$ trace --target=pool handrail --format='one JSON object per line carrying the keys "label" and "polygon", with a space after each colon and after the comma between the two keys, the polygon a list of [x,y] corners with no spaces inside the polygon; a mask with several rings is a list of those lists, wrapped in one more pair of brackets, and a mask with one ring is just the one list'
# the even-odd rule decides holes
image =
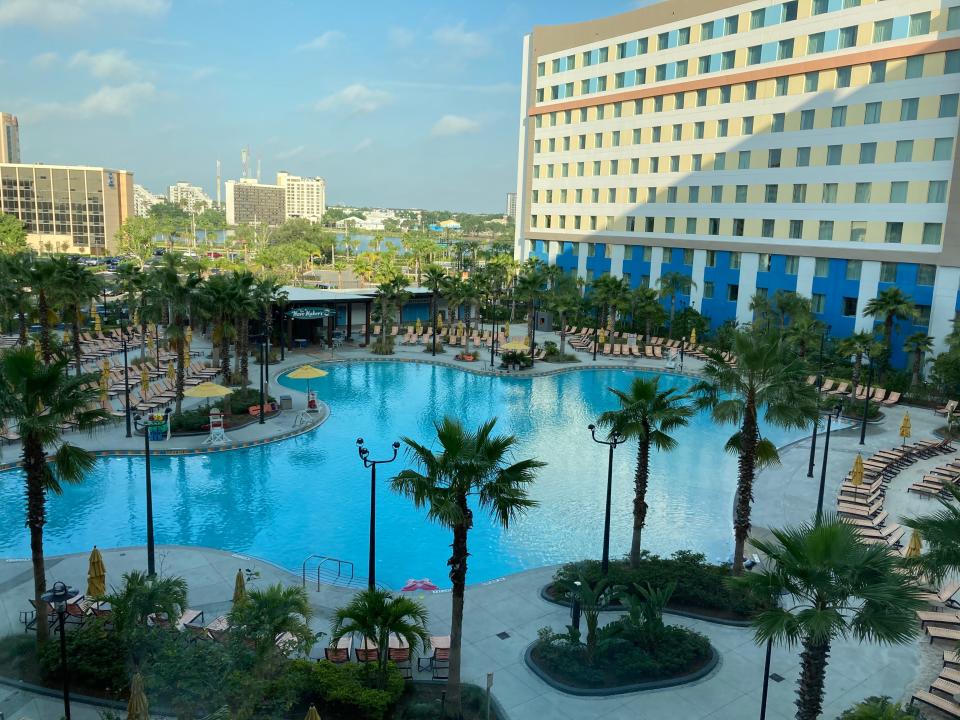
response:
{"label": "pool handrail", "polygon": [[[317,591],[320,591],[322,571],[325,565],[330,564],[336,564],[336,574],[333,576],[331,584],[337,584],[342,581],[344,585],[351,585],[355,579],[355,572],[354,565],[352,561],[337,558],[318,554],[312,554],[303,561],[301,574],[303,587],[305,588],[307,583],[307,565],[312,559],[317,559],[316,576]],[[349,570],[349,577],[346,576],[345,569]],[[333,571],[329,571],[329,575],[333,575]]]}

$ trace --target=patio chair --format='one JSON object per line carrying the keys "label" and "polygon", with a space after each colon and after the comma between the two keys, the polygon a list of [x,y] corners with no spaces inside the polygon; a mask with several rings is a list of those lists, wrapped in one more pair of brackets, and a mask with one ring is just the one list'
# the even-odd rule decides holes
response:
{"label": "patio chair", "polygon": [[935,413],[939,415],[947,415],[952,413],[956,411],[959,401],[954,400],[950,400],[943,406],[939,408],[935,409]]}
{"label": "patio chair", "polygon": [[960,718],[960,705],[950,699],[925,691],[916,691],[911,698],[910,702],[911,706],[915,700],[924,703],[941,711],[954,718]]}
{"label": "patio chair", "polygon": [[353,640],[352,636],[348,635],[339,639],[338,643],[334,646],[329,646],[324,649],[324,653],[325,659],[335,664],[341,664],[349,662],[351,652],[353,645]]}
{"label": "patio chair", "polygon": [[895,405],[899,402],[901,396],[900,392],[893,391],[887,398],[882,401],[882,404],[889,407]]}
{"label": "patio chair", "polygon": [[411,679],[412,675],[411,652],[409,646],[403,638],[395,634],[391,634],[389,640],[388,655],[388,659],[396,664],[402,675],[406,679]]}
{"label": "patio chair", "polygon": [[834,395],[845,395],[849,394],[849,382],[842,382],[834,389],[829,391],[829,394]]}
{"label": "patio chair", "polygon": [[362,641],[361,647],[355,648],[355,655],[358,662],[363,663],[373,663],[378,661],[379,657],[379,648],[372,639],[364,637]]}
{"label": "patio chair", "polygon": [[427,669],[431,670],[433,680],[447,680],[449,675],[449,660],[450,636],[431,636],[430,641],[432,653],[428,658],[418,658],[418,672]]}

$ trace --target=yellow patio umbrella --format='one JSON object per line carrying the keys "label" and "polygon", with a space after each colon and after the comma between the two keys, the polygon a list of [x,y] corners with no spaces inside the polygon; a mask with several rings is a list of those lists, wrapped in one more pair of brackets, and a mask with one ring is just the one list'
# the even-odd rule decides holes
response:
{"label": "yellow patio umbrella", "polygon": [[186,343],[188,345],[192,343],[193,332],[191,326],[187,326],[185,333]]}
{"label": "yellow patio umbrella", "polygon": [[327,376],[329,373],[326,371],[311,365],[304,365],[297,368],[288,374],[288,377],[292,379],[302,379],[307,380],[307,393],[309,396],[310,390],[310,380]]}
{"label": "yellow patio umbrella", "polygon": [[242,569],[238,569],[235,580],[235,586],[232,601],[234,608],[246,597],[245,578]]}
{"label": "yellow patio umbrella", "polygon": [[148,703],[144,689],[144,682],[141,673],[136,672],[131,679],[130,694],[127,711],[127,720],[149,720],[149,712]]}
{"label": "yellow patio umbrella", "polygon": [[321,720],[321,717],[318,712],[315,706],[311,704],[305,717],[305,720]]}
{"label": "yellow patio umbrella", "polygon": [[909,412],[906,412],[899,429],[899,435],[903,440],[904,446],[906,441],[911,435],[911,422]]}
{"label": "yellow patio umbrella", "polygon": [[152,350],[154,346],[154,341],[153,334],[148,331],[146,339],[146,345],[148,350]]}
{"label": "yellow patio umbrella", "polygon": [[106,373],[102,373],[99,379],[99,389],[100,397],[102,401],[106,401],[108,399],[109,391],[109,372],[104,372]]}
{"label": "yellow patio umbrella", "polygon": [[96,334],[100,334],[102,330],[101,318],[99,314],[94,314],[94,331]]}
{"label": "yellow patio umbrella", "polygon": [[527,349],[526,343],[520,340],[515,340],[504,344],[503,349],[511,351],[523,351]]}
{"label": "yellow patio umbrella", "polygon": [[604,329],[600,329],[598,335],[599,336],[598,343],[601,345],[605,344],[606,340],[606,332]]}
{"label": "yellow patio umbrella", "polygon": [[922,541],[921,537],[918,531],[915,528],[912,532],[904,555],[909,558],[914,558],[919,557],[921,553]]}
{"label": "yellow patio umbrella", "polygon": [[176,370],[173,362],[168,362],[166,366],[166,370],[165,372],[167,380],[173,380],[176,374]]}
{"label": "yellow patio umbrella", "polygon": [[851,484],[857,487],[863,484],[864,476],[864,465],[862,456],[859,452],[855,458],[851,474]]}
{"label": "yellow patio umbrella", "polygon": [[35,339],[34,344],[34,350],[36,358],[39,359],[42,357],[42,351],[40,341]]}
{"label": "yellow patio umbrella", "polygon": [[106,593],[106,571],[102,556],[98,548],[95,546],[92,551],[89,559],[88,574],[88,583],[86,595],[93,598],[103,597]]}
{"label": "yellow patio umbrella", "polygon": [[692,328],[690,333],[689,342],[692,345],[696,345],[697,341],[697,335],[696,328]]}
{"label": "yellow patio umbrella", "polygon": [[416,334],[420,334],[422,331],[422,323],[421,321],[418,317],[415,321],[415,328]]}
{"label": "yellow patio umbrella", "polygon": [[141,387],[142,391],[146,391],[150,384],[150,374],[148,369],[145,364],[141,364],[140,377]]}
{"label": "yellow patio umbrella", "polygon": [[184,396],[195,398],[210,398],[223,397],[234,392],[230,389],[212,382],[205,382],[184,390]]}
{"label": "yellow patio umbrella", "polygon": [[506,323],[504,327],[504,333],[505,337],[509,339],[511,331],[510,323]]}
{"label": "yellow patio umbrella", "polygon": [[437,328],[438,332],[443,330],[443,318],[442,314],[438,312],[437,314],[436,321]]}

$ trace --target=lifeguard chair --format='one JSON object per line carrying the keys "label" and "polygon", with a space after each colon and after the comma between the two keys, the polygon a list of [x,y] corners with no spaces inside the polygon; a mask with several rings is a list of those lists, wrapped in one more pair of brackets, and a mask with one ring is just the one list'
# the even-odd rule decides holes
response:
{"label": "lifeguard chair", "polygon": [[318,405],[315,391],[307,391],[307,412],[318,412]]}
{"label": "lifeguard chair", "polygon": [[204,444],[217,445],[226,443],[227,441],[225,434],[223,415],[218,409],[212,409],[209,416],[209,436],[204,442]]}

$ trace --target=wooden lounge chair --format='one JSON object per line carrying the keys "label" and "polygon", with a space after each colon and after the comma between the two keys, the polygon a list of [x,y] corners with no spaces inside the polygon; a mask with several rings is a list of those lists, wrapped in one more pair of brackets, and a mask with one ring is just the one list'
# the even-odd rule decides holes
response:
{"label": "wooden lounge chair", "polygon": [[824,393],[829,393],[832,389],[835,382],[831,379],[825,379],[821,386],[820,391]]}
{"label": "wooden lounge chair", "polygon": [[952,629],[929,625],[926,629],[928,635],[931,643],[935,640],[939,639],[953,641],[953,642],[960,641],[960,629]]}
{"label": "wooden lounge chair", "polygon": [[901,396],[901,392],[892,391],[887,398],[882,401],[882,405],[889,407],[895,405],[899,402]]}
{"label": "wooden lounge chair", "polygon": [[388,659],[396,664],[402,675],[406,679],[412,679],[412,673],[411,654],[409,646],[403,638],[395,634],[391,634],[389,639],[388,654]]}
{"label": "wooden lounge chair", "polygon": [[949,627],[960,627],[960,617],[954,612],[924,611],[918,611],[916,614],[921,623],[921,628],[924,629],[927,623]]}
{"label": "wooden lounge chair", "polygon": [[960,583],[951,583],[941,588],[937,593],[927,593],[921,597],[929,602],[942,604],[947,606],[960,608],[960,604],[953,599],[960,591]]}
{"label": "wooden lounge chair", "polygon": [[324,649],[325,659],[336,664],[341,664],[349,662],[354,639],[349,635],[341,638],[335,646],[329,646]]}
{"label": "wooden lounge chair", "polygon": [[362,641],[361,647],[354,648],[357,661],[361,663],[370,663],[377,662],[379,658],[379,648],[373,640],[365,637]]}
{"label": "wooden lounge chair", "polygon": [[876,388],[873,393],[871,400],[878,403],[882,403],[887,393],[886,389],[882,388]]}
{"label": "wooden lounge chair", "polygon": [[849,394],[849,382],[842,382],[834,389],[829,391],[828,394],[833,395],[845,395]]}
{"label": "wooden lounge chair", "polygon": [[939,408],[935,409],[935,413],[941,415],[947,415],[952,413],[956,411],[959,401],[954,400],[950,400],[943,406]]}
{"label": "wooden lounge chair", "polygon": [[926,691],[918,691],[911,696],[910,704],[912,705],[915,700],[931,706],[955,718],[960,718],[960,705],[953,701]]}

